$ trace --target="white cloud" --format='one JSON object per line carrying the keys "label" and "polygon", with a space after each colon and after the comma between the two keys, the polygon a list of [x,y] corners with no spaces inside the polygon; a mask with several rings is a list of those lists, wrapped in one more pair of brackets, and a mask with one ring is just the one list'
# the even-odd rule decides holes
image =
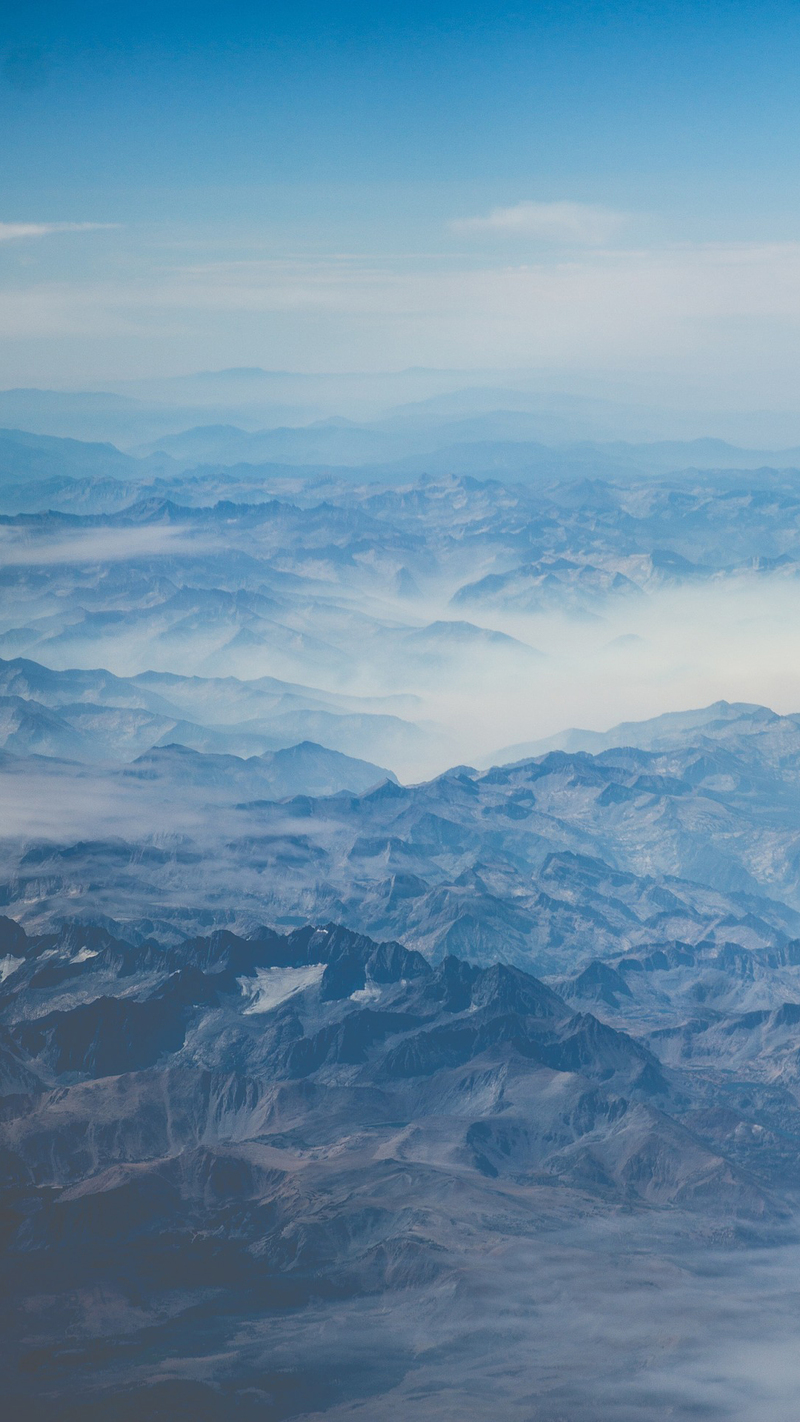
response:
{"label": "white cloud", "polygon": [[156,524],[128,528],[83,530],[64,536],[38,538],[25,527],[21,534],[14,528],[0,529],[0,567],[90,563],[124,560],[146,556],[173,555],[185,552],[202,553],[211,551],[216,545],[213,537],[197,536],[180,525]]}
{"label": "white cloud", "polygon": [[459,233],[494,234],[507,237],[521,236],[549,242],[571,242],[589,246],[602,244],[615,234],[626,220],[626,215],[601,206],[565,201],[549,203],[523,201],[513,206],[494,208],[488,215],[454,220],[450,226]]}
{"label": "white cloud", "polygon": [[40,223],[0,222],[0,242],[50,235],[55,233],[106,230],[114,227],[118,224],[111,224],[90,222],[76,223]]}

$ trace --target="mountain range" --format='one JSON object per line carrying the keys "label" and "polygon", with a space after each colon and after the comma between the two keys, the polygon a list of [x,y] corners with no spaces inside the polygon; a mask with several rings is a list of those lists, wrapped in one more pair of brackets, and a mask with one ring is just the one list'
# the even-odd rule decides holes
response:
{"label": "mountain range", "polygon": [[[131,760],[76,762],[7,750],[0,769],[9,811],[5,834],[3,900],[25,921],[42,928],[62,918],[122,917],[135,935],[196,931],[213,920],[242,929],[256,922],[292,923],[300,910],[309,918],[334,917],[362,933],[396,936],[435,961],[450,951],[484,963],[504,960],[535,971],[556,972],[620,950],[684,943],[759,949],[786,945],[800,930],[800,885],[797,846],[800,835],[800,720],[760,708],[719,706],[673,721],[662,749],[637,750],[635,726],[618,748],[594,753],[556,751],[482,772],[464,766],[417,785],[403,786],[381,768],[310,745],[244,758],[175,745],[158,745]],[[46,808],[57,799],[63,810],[58,828]],[[642,740],[656,734],[645,722]]]}
{"label": "mountain range", "polygon": [[791,431],[777,454],[719,439],[665,438],[665,414],[612,419],[602,402],[543,398],[518,378],[417,370],[366,380],[243,369],[92,392],[0,391],[0,954],[0,1354],[5,1408],[15,1422],[400,1422],[664,1422],[793,1422],[800,1127],[800,734],[793,625],[800,608],[800,458]]}
{"label": "mountain range", "polygon": [[17,752],[93,762],[124,762],[158,745],[183,745],[195,750],[248,757],[286,749],[315,734],[324,739],[332,756],[379,743],[393,752],[411,747],[423,737],[415,725],[394,713],[394,707],[413,710],[413,698],[372,699],[333,694],[267,677],[246,683],[234,678],[199,678],[167,673],[144,673],[134,677],[119,677],[101,669],[54,670],[23,658],[0,659],[0,748]]}
{"label": "mountain range", "polygon": [[[527,1288],[541,1342],[551,1334],[546,1302],[559,1252],[579,1261],[578,1220],[602,1254],[602,1222],[621,1210],[629,1248],[639,1226],[650,1229],[650,1258],[659,1258],[659,1220],[698,1236],[724,1207],[729,1236],[745,1243],[780,1241],[796,1206],[800,1114],[794,1097],[800,1005],[777,1002],[789,976],[797,992],[800,943],[785,954],[784,980],[762,1012],[715,1014],[713,1044],[691,1051],[700,1028],[680,1032],[625,1030],[580,1003],[600,979],[598,968],[564,984],[562,994],[519,968],[478,966],[449,955],[436,966],[396,942],[376,942],[331,923],[282,935],[262,927],[246,938],[223,931],[166,946],[87,924],[29,938],[14,921],[0,920],[5,976],[0,988],[0,1080],[3,1094],[4,1394],[14,1417],[88,1419],[343,1416],[356,1399],[376,1417],[397,1415],[421,1387],[433,1408],[454,1397],[463,1417],[481,1417],[496,1366],[496,1332],[474,1315],[479,1299],[506,1294],[505,1318],[514,1319],[515,1260],[533,1269]],[[536,1349],[527,1357],[516,1314],[496,1403],[514,1416],[533,1385],[553,1416],[571,1394],[571,1417],[588,1418],[597,1383],[593,1351],[565,1378],[542,1378]],[[606,974],[618,984],[658,981],[657,997],[680,966],[631,955]],[[436,1368],[412,1321],[441,1324],[449,1313],[449,1347]],[[637,1360],[630,1382],[643,1386],[641,1418],[655,1418],[670,1389],[647,1383]],[[722,954],[714,966],[736,992],[743,966]],[[458,1356],[468,1349],[470,1390],[462,1397]],[[637,1267],[622,1260],[615,1273],[627,1278]]]}
{"label": "mountain range", "polygon": [[[133,501],[111,512],[20,511],[0,516],[2,598],[0,657],[28,659],[58,670],[105,668],[121,678],[151,673],[253,683],[267,678],[307,689],[291,723],[248,726],[249,715],[235,715],[241,730],[235,744],[181,728],[172,738],[209,750],[251,755],[308,739],[394,769],[401,778],[422,779],[451,760],[485,760],[491,747],[536,741],[524,708],[533,701],[540,716],[554,682],[577,686],[589,658],[597,680],[637,675],[642,662],[661,665],[664,627],[689,614],[688,597],[703,597],[731,624],[726,636],[736,645],[737,598],[763,607],[776,639],[785,638],[785,603],[800,587],[800,482],[791,471],[744,471],[726,478],[700,472],[615,484],[585,477],[540,489],[451,476],[388,487],[250,469],[247,473],[205,470],[161,481],[158,495],[140,486]],[[703,649],[687,667],[686,642],[675,648],[675,673],[694,686],[703,674]],[[477,721],[475,688],[498,687],[496,703],[508,723],[492,728],[488,704]],[[212,730],[206,716],[188,707],[178,719]],[[349,726],[330,719],[348,696]]]}

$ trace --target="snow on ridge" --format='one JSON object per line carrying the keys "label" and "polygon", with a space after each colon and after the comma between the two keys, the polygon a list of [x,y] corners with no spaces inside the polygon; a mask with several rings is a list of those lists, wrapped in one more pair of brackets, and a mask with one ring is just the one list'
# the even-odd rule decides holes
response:
{"label": "snow on ridge", "polygon": [[98,950],[91,950],[87,947],[83,947],[70,961],[74,964],[79,964],[99,956]]}
{"label": "snow on ridge", "polygon": [[326,965],[322,963],[296,968],[257,968],[255,980],[248,978],[237,979],[244,994],[251,996],[252,1000],[244,1010],[245,1014],[264,1013],[270,1011],[284,1001],[301,991],[320,982],[324,973]]}

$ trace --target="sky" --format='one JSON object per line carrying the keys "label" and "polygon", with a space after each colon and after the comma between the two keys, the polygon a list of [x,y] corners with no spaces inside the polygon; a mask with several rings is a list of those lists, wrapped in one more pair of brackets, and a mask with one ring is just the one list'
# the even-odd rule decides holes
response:
{"label": "sky", "polygon": [[0,384],[70,387],[234,365],[303,370],[524,367],[564,388],[602,387],[714,408],[799,407],[796,373],[800,352],[800,6],[767,3],[331,4],[44,4],[33,1],[3,15],[0,41]]}

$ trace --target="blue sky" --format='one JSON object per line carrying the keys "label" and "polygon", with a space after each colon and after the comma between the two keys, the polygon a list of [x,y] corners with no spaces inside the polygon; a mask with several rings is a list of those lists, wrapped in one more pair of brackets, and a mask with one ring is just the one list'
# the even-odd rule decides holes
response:
{"label": "blue sky", "polygon": [[0,383],[62,384],[238,363],[333,369],[412,364],[523,365],[575,378],[609,370],[615,379],[691,385],[702,378],[707,400],[740,400],[753,370],[763,380],[765,354],[784,370],[800,355],[800,85],[800,6],[783,4],[271,5],[28,5],[4,17],[1,50]]}
{"label": "blue sky", "polygon": [[782,4],[559,4],[508,6],[235,5],[231,7],[36,5],[35,0],[6,19],[3,63],[4,189],[16,208],[29,202],[97,201],[117,216],[133,198],[153,217],[180,216],[186,188],[195,190],[194,216],[213,216],[214,188],[243,187],[257,213],[264,184],[461,184],[510,200],[532,184],[555,197],[587,196],[647,206],[666,189],[685,221],[707,223],[720,200],[726,216],[751,231],[754,209],[740,189],[747,174],[777,217],[786,208],[785,179],[797,176],[799,7]]}

